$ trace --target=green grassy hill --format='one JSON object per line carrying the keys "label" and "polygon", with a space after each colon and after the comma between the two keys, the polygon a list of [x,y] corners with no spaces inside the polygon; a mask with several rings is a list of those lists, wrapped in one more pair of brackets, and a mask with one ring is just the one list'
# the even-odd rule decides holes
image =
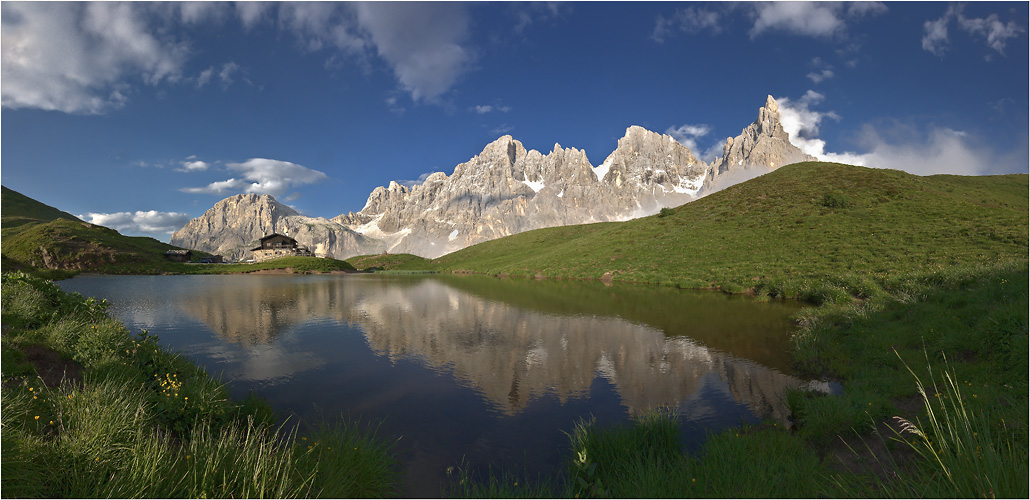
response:
{"label": "green grassy hill", "polygon": [[786,166],[768,174],[657,215],[622,223],[603,223],[536,230],[472,246],[431,261],[431,267],[442,270],[466,270],[478,273],[577,278],[598,278],[677,285],[691,288],[720,287],[729,291],[752,290],[773,295],[800,296],[811,294],[860,296],[875,293],[895,275],[937,270],[951,265],[1028,258],[1028,176],[1024,174],[972,177],[943,175],[922,177],[903,172],[828,163],[809,162]]}
{"label": "green grassy hill", "polygon": [[[4,272],[19,270],[33,271],[44,270],[57,273],[83,271],[113,274],[153,274],[158,273],[211,274],[244,273],[277,269],[289,269],[298,273],[315,272],[354,271],[354,267],[345,261],[310,257],[287,257],[259,263],[243,264],[184,264],[170,261],[163,255],[167,250],[179,248],[152,238],[124,236],[112,229],[84,222],[69,214],[3,187],[0,210],[0,236],[2,240],[2,268]],[[194,259],[211,254],[194,250]]]}
{"label": "green grassy hill", "polygon": [[345,260],[355,268],[361,270],[372,270],[376,269],[383,270],[428,270],[431,266],[427,259],[417,256],[409,254],[385,254],[358,256]]}
{"label": "green grassy hill", "polygon": [[4,186],[0,186],[0,200],[2,200],[2,213],[4,228],[32,222],[46,222],[58,219],[64,219],[76,222],[83,222],[75,216],[39,202]]}
{"label": "green grassy hill", "polygon": [[0,236],[2,240],[2,271],[44,269],[70,271],[88,270],[95,272],[120,273],[135,273],[174,272],[185,266],[168,261],[163,255],[166,250],[178,248],[148,237],[128,237],[108,228],[84,222],[69,214],[3,187],[0,199]]}

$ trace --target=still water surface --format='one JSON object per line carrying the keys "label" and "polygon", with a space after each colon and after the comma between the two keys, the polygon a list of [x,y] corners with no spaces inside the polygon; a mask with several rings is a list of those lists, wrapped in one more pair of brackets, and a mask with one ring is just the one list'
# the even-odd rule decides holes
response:
{"label": "still water surface", "polygon": [[672,407],[682,416],[684,449],[696,448],[709,430],[770,419],[786,425],[785,389],[803,386],[818,390],[822,384],[792,377],[788,358],[789,316],[801,306],[792,303],[766,302],[714,293],[592,282],[505,280],[484,277],[347,275],[317,276],[232,275],[228,276],[82,276],[59,282],[63,289],[110,300],[110,312],[134,331],[146,329],[228,383],[236,398],[255,390],[280,411],[308,419],[338,415],[381,421],[380,434],[398,440],[406,496],[437,496],[446,480],[445,469],[465,461],[477,467],[493,464],[534,474],[553,470],[567,451],[567,435],[578,419],[594,417],[601,423],[618,423],[656,406]]}

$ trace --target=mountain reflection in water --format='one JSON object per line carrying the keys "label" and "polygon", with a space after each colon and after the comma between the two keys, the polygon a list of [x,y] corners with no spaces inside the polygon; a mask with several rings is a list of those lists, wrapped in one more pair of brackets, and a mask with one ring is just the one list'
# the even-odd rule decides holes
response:
{"label": "mountain reflection in water", "polygon": [[[565,437],[560,433],[591,414],[610,423],[661,406],[676,409],[686,423],[699,429],[696,443],[708,430],[766,418],[789,426],[784,394],[788,388],[799,387],[828,392],[824,383],[803,381],[789,375],[788,338],[797,304],[759,301],[716,293],[590,282],[510,280],[479,277],[410,277],[351,275],[347,276],[232,276],[82,277],[60,282],[64,289],[111,299],[111,312],[133,329],[148,328],[165,344],[184,353],[234,386],[236,395],[244,389],[262,392],[276,408],[302,413],[313,404],[322,410],[386,419],[385,431],[406,437],[405,480],[414,485],[440,485],[444,468],[465,459],[487,463],[504,454],[533,459],[538,466],[556,466]],[[437,494],[428,486],[406,492],[418,496]]]}
{"label": "mountain reflection in water", "polygon": [[[179,307],[228,341],[249,344],[255,360],[270,379],[292,369],[312,369],[325,363],[314,353],[284,353],[268,348],[281,333],[313,318],[329,318],[359,326],[372,350],[392,360],[416,357],[434,370],[450,371],[459,383],[479,390],[500,413],[517,414],[531,399],[553,392],[561,402],[586,394],[595,376],[604,377],[616,387],[624,405],[634,415],[658,406],[677,406],[699,390],[705,376],[713,374],[726,383],[735,400],[746,404],[759,418],[771,418],[786,425],[788,416],[781,399],[786,388],[810,385],[747,358],[749,348],[764,355],[777,350],[785,360],[788,306],[741,300],[716,294],[676,291],[668,294],[680,331],[670,331],[617,316],[620,307],[605,303],[632,302],[632,298],[601,286],[587,287],[587,295],[576,299],[581,306],[548,303],[554,311],[512,306],[501,297],[494,300],[466,291],[508,283],[466,277],[446,279],[377,278],[355,277],[298,283],[275,279],[261,287],[226,285],[184,298]],[[743,356],[708,347],[695,338],[724,340],[727,328],[750,342],[738,348]],[[532,288],[561,292],[563,283],[515,282],[523,298],[531,294]],[[608,312],[608,316],[583,313],[582,309]],[[654,318],[668,328],[670,318]],[[254,374],[239,374],[252,379]]]}

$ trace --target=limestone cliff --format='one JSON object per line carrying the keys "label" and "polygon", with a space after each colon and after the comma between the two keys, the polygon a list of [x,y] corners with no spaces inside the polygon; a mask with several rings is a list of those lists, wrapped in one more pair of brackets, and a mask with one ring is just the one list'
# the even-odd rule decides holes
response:
{"label": "limestone cliff", "polygon": [[537,228],[605,221],[619,221],[654,214],[662,208],[677,206],[710,192],[789,163],[814,159],[792,145],[782,126],[777,103],[770,95],[755,121],[734,138],[728,138],[722,156],[708,165],[675,139],[634,125],[628,128],[615,149],[599,166],[593,166],[583,150],[556,145],[546,154],[526,148],[509,134],[498,138],[465,163],[456,166],[450,176],[442,172],[431,174],[422,184],[408,187],[392,182],[371,192],[363,209],[328,219],[304,217],[266,195],[238,195],[226,199],[173,235],[171,244],[217,253],[233,258],[246,257],[248,245],[272,231],[288,234],[320,255],[342,259],[360,254],[407,253],[433,258],[474,244]]}
{"label": "limestone cliff", "polygon": [[295,210],[277,201],[270,195],[240,194],[221,200],[199,217],[191,220],[181,229],[172,235],[170,243],[177,246],[201,250],[221,255],[230,260],[244,260],[250,256],[249,250],[257,245],[260,238],[271,233],[286,234],[313,251],[316,256],[341,258],[359,253],[365,250],[374,251],[383,247],[380,242],[372,241],[342,225],[323,218],[308,217],[301,215]]}

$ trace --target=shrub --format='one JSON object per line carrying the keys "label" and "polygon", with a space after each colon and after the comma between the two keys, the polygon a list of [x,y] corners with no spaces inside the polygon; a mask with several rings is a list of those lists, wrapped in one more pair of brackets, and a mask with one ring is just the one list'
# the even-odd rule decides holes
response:
{"label": "shrub", "polygon": [[675,213],[673,209],[669,208],[666,207],[661,209],[658,214],[658,217],[665,217],[671,215]]}
{"label": "shrub", "polygon": [[823,195],[822,204],[825,207],[833,209],[842,209],[851,207],[851,203],[843,193],[835,192],[830,192]]}

